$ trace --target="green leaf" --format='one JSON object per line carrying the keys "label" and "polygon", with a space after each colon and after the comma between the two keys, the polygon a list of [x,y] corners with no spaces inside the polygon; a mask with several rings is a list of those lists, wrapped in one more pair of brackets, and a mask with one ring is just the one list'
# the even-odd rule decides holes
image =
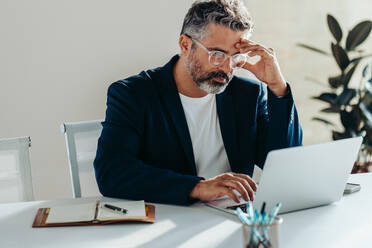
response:
{"label": "green leaf", "polygon": [[367,134],[364,140],[365,140],[364,144],[366,145],[366,149],[368,149],[368,151],[371,155],[372,153],[372,134],[370,129],[369,131],[368,129]]}
{"label": "green leaf", "polygon": [[360,103],[359,108],[361,115],[365,121],[366,127],[370,127],[369,128],[371,132],[371,138],[372,136],[372,110],[370,106],[371,99],[372,99],[370,95],[365,95],[364,98],[368,97],[367,98],[369,99],[364,99],[367,101],[365,102]]}
{"label": "green leaf", "polygon": [[330,31],[338,43],[341,41],[342,37],[342,31],[340,26],[338,22],[332,15],[328,14],[327,16],[327,20],[328,26],[330,30]]}
{"label": "green leaf", "polygon": [[366,40],[366,39],[369,35],[372,29],[372,21],[363,21],[355,26],[349,33],[347,37],[346,43],[346,47],[347,51],[349,51],[353,50],[364,41]]}
{"label": "green leaf", "polygon": [[318,96],[313,97],[311,98],[319,100],[332,104],[334,104],[338,96],[336,95],[338,94],[332,93],[322,93],[322,94]]}
{"label": "green leaf", "polygon": [[348,112],[344,110],[340,112],[340,116],[341,122],[345,128],[345,130],[347,130],[352,131],[356,133],[359,131],[359,127],[361,122],[361,117],[357,109],[353,109],[352,111]]}
{"label": "green leaf", "polygon": [[332,43],[331,46],[332,53],[335,59],[341,70],[342,71],[344,71],[350,63],[350,62],[349,58],[347,54],[343,48],[337,44]]}
{"label": "green leaf", "polygon": [[350,68],[346,74],[343,79],[343,82],[344,88],[348,88],[348,85],[353,74],[355,70],[358,65],[358,63],[357,63],[352,67]]}
{"label": "green leaf", "polygon": [[332,107],[325,108],[321,110],[321,112],[326,113],[339,113],[340,109],[338,106],[334,105],[330,106]]}
{"label": "green leaf", "polygon": [[313,117],[312,120],[319,121],[327,125],[334,126],[335,126],[333,123],[327,120],[317,117]]}
{"label": "green leaf", "polygon": [[332,136],[333,140],[338,140],[348,138],[350,138],[350,134],[349,136],[346,132],[343,133],[335,131],[332,131]]}
{"label": "green leaf", "polygon": [[349,62],[352,63],[359,62],[362,58],[363,60],[363,57],[358,57],[353,59]]}
{"label": "green leaf", "polygon": [[329,55],[327,56],[331,55],[331,54],[323,50],[309,46],[305,44],[301,43],[297,43],[296,45],[303,48],[308,49],[310,50],[324,55]]}
{"label": "green leaf", "polygon": [[335,89],[339,87],[343,84],[343,76],[341,75],[339,76],[333,77],[329,77],[328,82],[330,86],[330,87]]}
{"label": "green leaf", "polygon": [[357,94],[357,90],[355,89],[349,89],[347,88],[343,90],[343,91],[338,97],[336,101],[336,103],[338,106],[342,106],[349,105],[349,103]]}

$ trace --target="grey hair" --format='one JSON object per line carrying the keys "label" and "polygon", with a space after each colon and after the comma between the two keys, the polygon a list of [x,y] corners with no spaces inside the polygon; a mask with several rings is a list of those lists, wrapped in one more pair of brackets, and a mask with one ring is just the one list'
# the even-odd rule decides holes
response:
{"label": "grey hair", "polygon": [[194,2],[184,19],[181,34],[185,34],[195,39],[201,40],[205,37],[207,26],[211,23],[219,24],[227,27],[235,31],[242,31],[247,30],[250,34],[253,30],[253,22],[249,13],[242,0],[209,0],[205,1],[199,0]]}

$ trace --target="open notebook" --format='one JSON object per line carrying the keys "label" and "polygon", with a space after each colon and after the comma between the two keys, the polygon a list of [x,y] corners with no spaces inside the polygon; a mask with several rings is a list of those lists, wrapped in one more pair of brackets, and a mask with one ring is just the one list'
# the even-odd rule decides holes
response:
{"label": "open notebook", "polygon": [[[143,201],[117,201],[113,202],[103,201],[95,201],[97,202],[69,205],[57,206],[49,208],[39,208],[32,227],[70,226],[75,225],[100,225],[120,222],[129,221],[133,221],[153,223],[155,220],[155,208],[153,205],[147,204]],[[127,210],[126,214],[112,211],[104,207],[104,204],[110,204]]]}

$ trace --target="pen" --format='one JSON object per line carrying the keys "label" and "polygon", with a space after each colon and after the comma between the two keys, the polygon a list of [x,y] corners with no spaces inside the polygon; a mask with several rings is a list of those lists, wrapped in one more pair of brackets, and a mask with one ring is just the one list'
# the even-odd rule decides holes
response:
{"label": "pen", "polygon": [[253,221],[254,217],[254,212],[252,204],[252,202],[248,202],[246,205],[246,213],[248,214],[248,218],[251,218]]}
{"label": "pen", "polygon": [[264,213],[266,205],[266,202],[263,202],[260,213],[261,213],[261,215]]}
{"label": "pen", "polygon": [[104,207],[111,210],[119,212],[125,214],[127,214],[128,210],[126,209],[115,206],[108,204],[104,204]]}
{"label": "pen", "polygon": [[261,220],[259,224],[263,225],[267,224],[267,214],[265,211],[261,216]]}
{"label": "pen", "polygon": [[244,223],[250,225],[255,224],[252,221],[245,216],[243,211],[242,211],[240,207],[239,206],[236,210],[236,212],[240,220]]}
{"label": "pen", "polygon": [[272,223],[274,220],[279,211],[279,208],[280,210],[282,204],[281,203],[277,203],[273,209],[272,210],[269,216],[269,219],[268,224],[272,224]]}
{"label": "pen", "polygon": [[[236,212],[238,216],[241,221],[242,222],[249,225],[255,225],[255,223],[253,223],[245,216],[243,211],[242,211],[240,207],[239,206],[236,210]],[[263,242],[264,240],[260,233],[258,232],[256,228],[253,227],[252,230],[253,232],[260,241]]]}
{"label": "pen", "polygon": [[254,223],[252,224],[258,225],[260,223],[261,217],[261,216],[258,210],[256,208],[254,211]]}
{"label": "pen", "polygon": [[[256,226],[257,225],[259,225],[266,224],[267,214],[264,210],[264,207],[263,210],[263,214],[261,215],[258,210],[254,209],[251,203],[246,205],[246,211],[247,213],[245,214],[240,207],[236,208],[236,213],[240,220],[245,224],[250,225],[251,230],[252,234],[250,242],[252,242],[253,243],[249,243],[247,247],[251,247],[250,245],[254,245],[252,246],[256,247],[260,244],[262,244],[264,248],[267,248],[272,247],[270,242],[268,238],[268,233],[267,228],[263,229],[263,237],[261,234],[258,230]],[[251,219],[250,217],[250,212],[252,215]]]}

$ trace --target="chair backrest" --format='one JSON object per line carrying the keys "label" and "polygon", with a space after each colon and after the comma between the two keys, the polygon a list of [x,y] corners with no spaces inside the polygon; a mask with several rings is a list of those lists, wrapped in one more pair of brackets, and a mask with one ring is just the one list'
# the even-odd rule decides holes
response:
{"label": "chair backrest", "polygon": [[20,137],[18,138],[0,139],[0,203],[9,202],[30,201],[34,200],[34,196],[32,183],[31,168],[29,149],[31,145],[31,141],[30,137]]}
{"label": "chair backrest", "polygon": [[74,198],[85,196],[101,196],[97,184],[94,171],[93,163],[96,153],[98,139],[101,133],[102,127],[100,120],[93,120],[91,121],[69,123],[65,123],[61,125],[61,130],[65,135],[68,159],[69,163],[73,194]]}

